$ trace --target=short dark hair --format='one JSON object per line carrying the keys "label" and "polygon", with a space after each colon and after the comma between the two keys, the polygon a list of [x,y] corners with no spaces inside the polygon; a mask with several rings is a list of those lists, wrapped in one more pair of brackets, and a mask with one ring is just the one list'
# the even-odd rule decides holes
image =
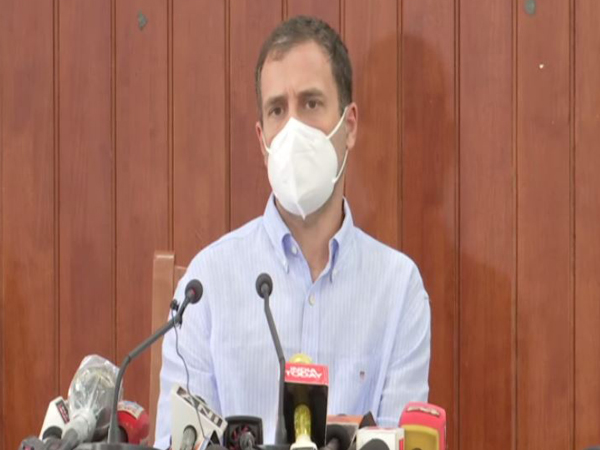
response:
{"label": "short dark hair", "polygon": [[260,117],[262,121],[262,107],[261,74],[266,59],[270,54],[276,59],[282,58],[290,49],[299,44],[312,41],[318,44],[324,51],[328,57],[330,62],[333,76],[336,83],[340,108],[340,113],[352,100],[352,68],[347,49],[337,32],[324,21],[314,17],[301,15],[289,19],[277,26],[263,44],[259,54],[255,72],[255,87]]}

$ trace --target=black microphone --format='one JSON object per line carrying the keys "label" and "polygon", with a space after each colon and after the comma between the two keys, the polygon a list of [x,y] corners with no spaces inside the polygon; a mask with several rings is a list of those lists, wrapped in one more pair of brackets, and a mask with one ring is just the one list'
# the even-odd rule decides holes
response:
{"label": "black microphone", "polygon": [[348,450],[351,444],[353,436],[350,435],[347,429],[343,425],[339,424],[327,424],[326,431],[326,444],[325,448],[332,450]]}
{"label": "black microphone", "polygon": [[390,450],[387,443],[380,439],[376,438],[371,440],[364,444],[365,445],[361,448],[364,450]]}
{"label": "black microphone", "polygon": [[185,298],[181,306],[178,310],[174,317],[125,357],[120,367],[117,377],[111,413],[111,419],[107,443],[110,444],[115,444],[119,442],[119,429],[117,417],[119,393],[125,371],[129,363],[161,337],[173,328],[173,327],[182,323],[182,317],[185,310],[189,304],[194,304],[198,302],[202,296],[203,290],[201,283],[197,280],[193,279],[186,285],[185,292]]}
{"label": "black microphone", "polygon": [[284,425],[285,422],[283,410],[284,385],[285,367],[285,359],[278,335],[271,312],[269,304],[269,298],[273,290],[273,283],[271,277],[265,273],[261,273],[256,280],[256,289],[259,296],[264,299],[264,310],[275,347],[280,367],[280,376],[279,397],[278,416],[276,425],[275,444],[287,444],[287,434]]}

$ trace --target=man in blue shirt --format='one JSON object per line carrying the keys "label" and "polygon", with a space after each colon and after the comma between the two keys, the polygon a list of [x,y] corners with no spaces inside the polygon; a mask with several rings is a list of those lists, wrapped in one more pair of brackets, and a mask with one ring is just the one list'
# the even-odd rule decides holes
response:
{"label": "man in blue shirt", "polygon": [[[280,24],[263,44],[256,67],[256,88],[259,110],[256,132],[273,191],[263,215],[205,248],[192,261],[175,294],[181,301],[186,283],[196,277],[204,284],[204,295],[200,303],[189,308],[178,338],[178,348],[188,365],[190,390],[204,398],[220,415],[253,415],[263,418],[265,443],[273,443],[277,415],[279,366],[255,282],[262,271],[271,275],[274,286],[270,304],[286,359],[299,352],[309,355],[315,363],[328,365],[330,374],[328,413],[362,415],[371,410],[381,426],[395,426],[407,401],[427,401],[430,351],[430,315],[429,300],[417,268],[408,257],[370,237],[354,225],[350,208],[343,196],[346,163],[356,141],[359,108],[352,100],[352,70],[347,50],[337,33],[321,20],[299,16]],[[185,366],[176,353],[175,333],[169,333],[163,341],[163,361],[155,447],[168,448],[171,416],[169,394],[173,383],[186,384]]]}

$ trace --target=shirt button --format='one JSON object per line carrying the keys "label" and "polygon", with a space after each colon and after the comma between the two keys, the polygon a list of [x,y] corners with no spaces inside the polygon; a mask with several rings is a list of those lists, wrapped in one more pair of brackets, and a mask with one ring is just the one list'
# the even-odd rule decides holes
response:
{"label": "shirt button", "polygon": [[309,303],[312,307],[316,303],[316,299],[314,295],[311,295],[309,298]]}
{"label": "shirt button", "polygon": [[292,246],[291,249],[291,251],[293,255],[297,255],[298,251],[297,247],[296,246]]}

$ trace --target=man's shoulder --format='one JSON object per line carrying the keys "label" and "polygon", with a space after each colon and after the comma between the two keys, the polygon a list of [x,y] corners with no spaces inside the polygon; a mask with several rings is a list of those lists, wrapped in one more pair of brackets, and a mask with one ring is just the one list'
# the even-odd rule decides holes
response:
{"label": "man's shoulder", "polygon": [[356,239],[359,250],[361,254],[361,258],[364,258],[371,263],[381,264],[387,267],[401,268],[407,270],[412,270],[416,269],[416,265],[410,257],[401,251],[388,245],[378,240],[359,228],[355,228],[356,232]]}
{"label": "man's shoulder", "polygon": [[190,266],[208,262],[209,263],[221,258],[237,254],[241,252],[250,250],[260,244],[263,237],[262,215],[237,228],[227,233],[198,252],[191,262]]}

